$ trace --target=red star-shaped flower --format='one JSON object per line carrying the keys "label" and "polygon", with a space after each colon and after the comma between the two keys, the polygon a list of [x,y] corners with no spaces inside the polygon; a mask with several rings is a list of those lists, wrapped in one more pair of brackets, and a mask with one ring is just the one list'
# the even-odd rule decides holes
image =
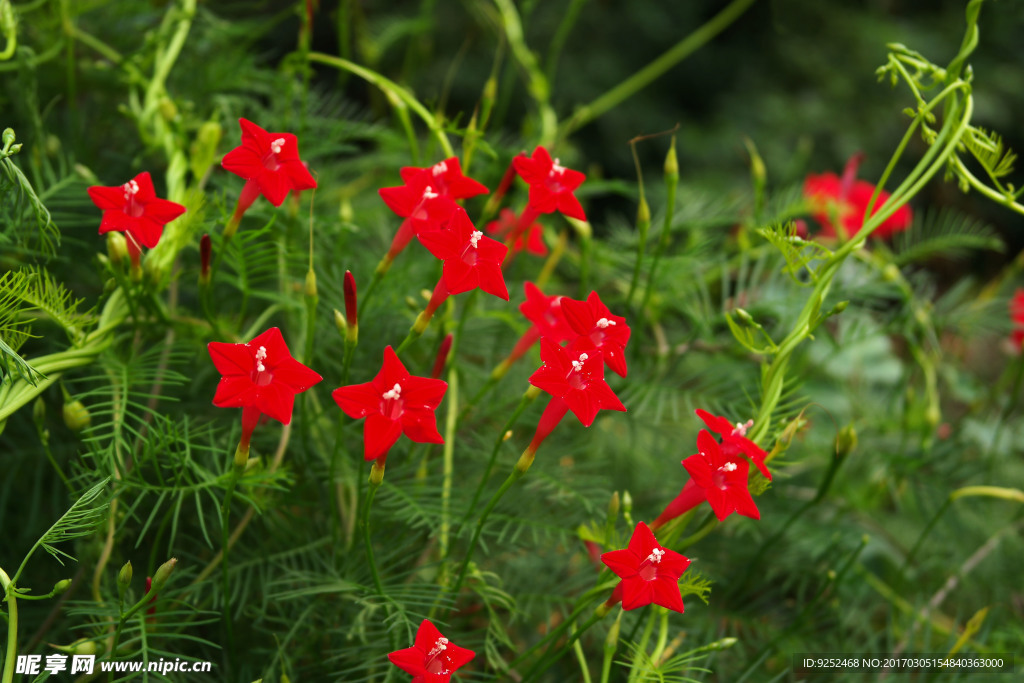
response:
{"label": "red star-shaped flower", "polygon": [[474,227],[464,209],[457,207],[452,216],[447,228],[443,230],[431,230],[420,233],[417,237],[431,253],[443,261],[443,282],[449,294],[453,295],[472,290],[477,287],[507,301],[509,297],[502,273],[501,264],[508,250],[504,245],[486,236]]}
{"label": "red star-shaped flower", "polygon": [[[521,251],[525,248],[529,253],[539,256],[545,256],[549,252],[543,240],[543,228],[539,223],[533,222],[522,231],[511,247],[513,253]],[[501,210],[498,219],[487,224],[486,232],[497,237],[502,237],[517,229],[519,218],[513,210],[506,208]]]}
{"label": "red star-shaped flower", "polygon": [[597,293],[592,291],[585,302],[564,298],[561,302],[561,308],[568,324],[576,333],[590,342],[596,348],[600,349],[609,368],[618,375],[626,377],[627,371],[624,349],[629,339],[631,331],[623,317],[613,315],[603,303]]}
{"label": "red star-shaped flower", "polygon": [[382,368],[371,382],[337,388],[331,395],[345,414],[354,419],[366,418],[364,429],[364,459],[373,460],[385,455],[403,432],[413,441],[423,443],[443,443],[443,439],[437,430],[435,412],[448,388],[445,381],[410,375],[390,345],[385,348]]}
{"label": "red star-shaped flower", "polygon": [[520,305],[519,309],[524,316],[531,322],[538,338],[548,338],[560,344],[574,339],[577,335],[567,321],[560,305],[567,298],[555,295],[551,296],[546,295],[535,285],[531,282],[524,282],[524,291],[527,299]]}
{"label": "red star-shaped flower", "polygon": [[186,208],[180,204],[157,197],[149,172],[143,172],[123,185],[111,187],[97,186],[89,187],[87,191],[94,204],[104,212],[99,229],[99,234],[115,231],[126,233],[136,249],[141,245],[151,249],[157,245],[161,237],[164,225],[185,213]]}
{"label": "red star-shaped flower", "polygon": [[700,430],[697,441],[698,453],[685,459],[682,463],[698,487],[702,489],[717,518],[721,521],[734,512],[755,519],[761,518],[759,512],[748,489],[749,462],[743,458],[726,456],[713,436],[707,430]]}
{"label": "red star-shaped flower", "polygon": [[564,402],[584,426],[590,426],[601,409],[625,411],[626,409],[604,379],[604,364],[601,351],[593,348],[583,350],[572,344],[565,349],[550,339],[542,338],[540,353],[543,364],[529,379],[530,383]]}
{"label": "red star-shaped flower", "polygon": [[689,558],[659,545],[653,533],[644,522],[638,522],[627,548],[604,553],[600,559],[621,579],[623,610],[631,610],[653,603],[681,613],[684,607],[678,582],[690,563]]}
{"label": "red star-shaped flower", "polygon": [[226,154],[222,161],[223,168],[249,181],[247,187],[252,195],[250,183],[276,207],[281,206],[290,191],[317,188],[317,183],[300,159],[296,135],[288,133],[271,133],[247,119],[239,118],[242,131],[242,144]]}
{"label": "red star-shaped flower", "polygon": [[1024,346],[1024,290],[1018,288],[1009,303],[1010,314],[1013,325],[1013,329],[1011,333],[1011,340],[1015,348],[1020,349]]}
{"label": "red star-shaped flower", "polygon": [[703,409],[697,409],[696,413],[711,431],[721,435],[720,449],[725,457],[732,458],[740,454],[747,456],[767,479],[771,480],[771,475],[765,464],[767,453],[751,440],[745,437],[746,430],[752,426],[753,421],[733,424],[724,417],[713,415]]}
{"label": "red star-shaped flower", "polygon": [[514,158],[513,163],[517,172],[529,185],[529,206],[537,213],[551,213],[557,210],[567,216],[581,220],[586,220],[584,210],[573,193],[585,181],[585,175],[581,172],[563,167],[557,158],[553,160],[547,150],[541,146],[537,146],[531,157],[521,155]]}
{"label": "red star-shaped flower", "polygon": [[[841,178],[832,173],[808,175],[804,183],[804,195],[812,206],[812,215],[822,227],[821,235],[828,237],[837,235],[832,219],[837,216],[847,236],[851,237],[860,231],[867,208],[876,188],[871,183],[856,179],[856,171],[863,155],[853,155],[848,162]],[[912,221],[912,212],[908,205],[904,205],[889,217],[872,233],[872,237],[886,239],[896,232],[907,229]],[[876,198],[872,215],[889,199],[890,194],[882,189]]]}
{"label": "red star-shaped flower", "polygon": [[243,443],[247,444],[261,413],[287,425],[291,420],[295,395],[308,389],[322,380],[320,375],[293,358],[278,327],[273,327],[246,343],[209,342],[208,349],[213,363],[222,376],[212,403],[219,407],[243,407]]}
{"label": "red star-shaped flower", "polygon": [[408,648],[389,653],[388,658],[393,664],[414,677],[411,683],[448,683],[455,671],[470,662],[475,656],[474,652],[456,645],[443,636],[429,620],[423,620],[418,628],[413,647]]}

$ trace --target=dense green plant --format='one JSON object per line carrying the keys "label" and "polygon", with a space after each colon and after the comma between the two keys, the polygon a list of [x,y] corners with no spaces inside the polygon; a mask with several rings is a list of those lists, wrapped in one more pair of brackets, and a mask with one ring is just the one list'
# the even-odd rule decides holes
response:
{"label": "dense green plant", "polygon": [[[547,34],[544,3],[469,2],[462,13],[494,42],[486,68],[452,59],[445,87],[425,97],[413,77],[437,56],[432,1],[416,17],[380,16],[358,3],[292,3],[281,13],[185,0],[159,4],[0,0],[0,111],[12,113],[0,150],[0,531],[0,576],[5,594],[2,683],[14,680],[18,655],[94,654],[98,661],[212,661],[215,673],[109,673],[110,680],[406,680],[386,655],[410,647],[424,618],[476,656],[456,680],[769,680],[790,676],[797,653],[1015,653],[1024,635],[1014,559],[1021,549],[1020,391],[1024,357],[1008,337],[1007,299],[1019,278],[1020,258],[982,279],[948,266],[964,255],[1005,249],[997,231],[967,214],[915,204],[913,224],[891,228],[913,198],[944,180],[1022,214],[1011,150],[977,118],[970,58],[979,47],[980,0],[968,1],[963,41],[947,64],[893,43],[877,76],[897,86],[891,118],[905,105],[906,132],[846,231],[856,164],[828,203],[799,186],[776,183],[754,140],[747,140],[750,182],[727,194],[700,184],[701,169],[680,167],[673,132],[631,140],[639,180],[602,179],[578,133],[722,33],[755,2],[734,0],[657,59],[583,106],[561,101],[563,50],[587,3],[571,0]],[[419,245],[381,261],[402,219],[388,211],[376,190],[400,184],[399,166],[428,166],[451,157],[492,192],[462,202],[475,226],[534,201],[523,182],[496,193],[508,169],[538,144],[590,176],[577,192],[591,220],[540,215],[547,256],[520,253],[503,268],[512,303],[474,292],[445,299],[430,322],[420,313],[443,270]],[[503,362],[529,324],[516,310],[526,281],[579,301],[593,291],[631,327],[627,378],[606,377],[628,412],[601,412],[587,430],[567,418],[537,450],[530,440],[548,402],[527,381],[539,363],[535,350],[515,364]],[[387,467],[363,460],[364,424],[344,416],[326,391],[371,381],[390,345],[415,377],[437,373],[448,385],[436,419],[444,445],[398,440]],[[291,423],[239,427],[237,410],[212,409],[218,378],[207,344],[247,342],[276,325],[297,359],[325,378],[296,397]],[[703,507],[654,523],[689,477],[679,462],[694,453],[700,424],[695,408],[727,416],[766,451],[774,479],[749,475],[761,520],[722,519]],[[239,117],[296,134],[318,188],[233,213],[243,184],[218,163],[237,142]],[[678,586],[688,607],[682,616],[655,605],[625,612],[608,599],[619,580],[587,554],[624,548],[639,521],[655,525],[659,543],[692,559]],[[134,265],[118,232],[108,234],[105,254],[88,188],[116,185],[149,169],[159,195],[188,209]],[[333,20],[338,45],[323,49],[316,29]],[[805,232],[808,218],[839,228],[832,238]],[[472,90],[470,108],[453,112],[446,99]],[[637,204],[635,222],[615,213],[623,201]],[[356,325],[352,281],[360,285]]]}

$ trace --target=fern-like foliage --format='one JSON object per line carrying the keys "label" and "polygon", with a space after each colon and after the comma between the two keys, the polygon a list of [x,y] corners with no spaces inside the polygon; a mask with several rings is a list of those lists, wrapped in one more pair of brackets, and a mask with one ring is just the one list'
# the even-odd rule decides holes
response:
{"label": "fern-like foliage", "polygon": [[19,574],[36,550],[41,547],[63,565],[62,557],[75,561],[74,557],[56,547],[56,544],[87,536],[95,532],[105,519],[109,501],[109,494],[107,487],[110,477],[106,477],[87,490],[36,542],[25,557],[19,570]]}
{"label": "fern-like foliage", "polygon": [[908,230],[898,233],[894,241],[895,263],[900,266],[922,261],[934,256],[940,255],[944,258],[954,258],[959,257],[969,250],[990,250],[1002,252],[1006,248],[994,229],[973,217],[951,210],[945,209],[940,211],[930,210],[926,211],[921,218],[917,219]]}
{"label": "fern-like foliage", "polygon": [[983,128],[972,126],[963,139],[966,147],[985,169],[988,174],[994,179],[1004,177],[1012,173],[1017,154],[1005,145],[1000,135],[992,131],[987,131]]}
{"label": "fern-like foliage", "polygon": [[[19,167],[5,152],[0,157],[0,245],[5,243],[12,244],[34,243],[37,250],[45,257],[53,257],[60,242],[60,234],[51,216],[28,179]],[[36,227],[34,235],[29,232],[32,226]]]}
{"label": "fern-like foliage", "polygon": [[[20,269],[8,272],[0,277],[0,322],[6,316],[15,319],[30,313],[42,315],[49,318],[61,326],[72,340],[80,338],[93,319],[89,312],[78,311],[83,301],[77,298],[45,269],[38,266],[27,266]],[[0,323],[0,332],[4,332],[4,327]]]}

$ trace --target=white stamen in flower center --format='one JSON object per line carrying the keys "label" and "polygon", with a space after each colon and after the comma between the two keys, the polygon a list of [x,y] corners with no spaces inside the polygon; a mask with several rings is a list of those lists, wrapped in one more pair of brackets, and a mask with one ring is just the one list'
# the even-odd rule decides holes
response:
{"label": "white stamen in flower center", "polygon": [[732,472],[737,469],[737,465],[733,462],[728,462],[718,468],[721,471],[728,472]]}
{"label": "white stamen in flower center", "polygon": [[736,423],[735,427],[731,435],[736,435],[745,436],[746,432],[753,424],[753,420],[751,419],[744,423]]}
{"label": "white stamen in flower center", "polygon": [[434,192],[433,191],[431,186],[426,186],[422,195],[422,199],[426,200],[435,198],[439,196],[439,194]]}
{"label": "white stamen in flower center", "polygon": [[447,172],[448,168],[445,161],[441,161],[432,167],[432,175],[436,177]]}
{"label": "white stamen in flower center", "polygon": [[277,154],[281,153],[285,140],[284,138],[278,138],[271,143],[271,149],[272,153]]}
{"label": "white stamen in flower center", "polygon": [[584,353],[581,353],[578,360],[571,361],[573,370],[578,371],[582,371],[583,366],[583,362],[588,359],[588,354]]}
{"label": "white stamen in flower center", "polygon": [[560,161],[557,157],[552,165],[551,174],[562,175],[566,170],[566,168],[560,165]]}
{"label": "white stamen in flower center", "polygon": [[604,329],[610,326],[615,326],[616,322],[603,317],[596,321],[596,326],[601,329]]}
{"label": "white stamen in flower center", "polygon": [[255,355],[257,366],[257,371],[262,372],[266,371],[266,368],[262,361],[264,361],[267,357],[267,352],[265,346],[260,346]]}
{"label": "white stamen in flower center", "polygon": [[439,654],[447,649],[448,639],[444,637],[440,637],[435,643],[433,647],[428,654],[428,658],[436,657]]}
{"label": "white stamen in flower center", "polygon": [[470,237],[470,243],[473,248],[477,248],[479,240],[483,237],[482,231],[474,230]]}
{"label": "white stamen in flower center", "polygon": [[660,548],[654,548],[651,553],[646,559],[649,562],[653,564],[659,564],[665,554],[665,550]]}
{"label": "white stamen in flower center", "polygon": [[400,397],[401,391],[401,387],[397,382],[393,387],[393,388],[383,393],[382,396],[385,400],[395,399]]}
{"label": "white stamen in flower center", "polygon": [[137,182],[133,179],[123,185],[124,191],[124,195],[125,199],[129,199],[130,197],[135,195],[139,190],[139,186]]}

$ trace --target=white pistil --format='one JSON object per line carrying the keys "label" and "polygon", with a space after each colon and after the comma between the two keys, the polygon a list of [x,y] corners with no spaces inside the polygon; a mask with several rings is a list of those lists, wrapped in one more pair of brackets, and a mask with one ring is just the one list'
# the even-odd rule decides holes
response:
{"label": "white pistil", "polygon": [[744,423],[736,423],[735,427],[731,435],[736,435],[745,436],[746,432],[749,428],[753,426],[753,420],[751,419]]}
{"label": "white pistil", "polygon": [[560,159],[556,158],[552,166],[551,173],[558,175],[563,175],[566,170],[566,168],[560,165]]}
{"label": "white pistil", "polygon": [[257,366],[257,372],[263,372],[267,370],[263,362],[267,357],[267,352],[265,346],[260,346],[255,355]]}
{"label": "white pistil", "polygon": [[396,399],[400,397],[401,391],[401,387],[397,382],[393,387],[393,388],[383,393],[382,397],[386,400]]}
{"label": "white pistil", "polygon": [[601,329],[604,329],[610,326],[615,326],[616,322],[603,317],[596,321],[596,326]]}
{"label": "white pistil", "polygon": [[447,172],[448,168],[445,161],[441,161],[432,167],[432,175],[436,177],[443,174]]}
{"label": "white pistil", "polygon": [[733,462],[727,462],[718,469],[725,472],[732,472],[737,469],[737,465]]}
{"label": "white pistil", "polygon": [[436,656],[447,649],[448,639],[444,637],[440,637],[435,643],[433,647],[428,654],[428,659]]}
{"label": "white pistil", "polygon": [[652,564],[659,564],[665,554],[665,550],[660,548],[655,547],[652,551],[650,555],[645,559]]}
{"label": "white pistil", "polygon": [[285,143],[285,138],[278,138],[271,143],[271,149],[272,153],[276,154],[280,154]]}
{"label": "white pistil", "polygon": [[584,353],[581,353],[578,360],[574,360],[570,363],[572,363],[573,370],[578,371],[582,371],[583,366],[583,362],[588,359],[588,354]]}
{"label": "white pistil", "polygon": [[473,248],[477,248],[479,240],[483,237],[482,231],[474,230],[470,237],[470,243]]}
{"label": "white pistil", "polygon": [[422,198],[423,200],[432,199],[438,197],[439,195],[438,193],[434,192],[431,186],[426,186],[423,193]]}
{"label": "white pistil", "polygon": [[130,197],[135,195],[139,190],[139,186],[137,182],[133,179],[123,185],[124,191],[124,195],[125,199],[129,199]]}

